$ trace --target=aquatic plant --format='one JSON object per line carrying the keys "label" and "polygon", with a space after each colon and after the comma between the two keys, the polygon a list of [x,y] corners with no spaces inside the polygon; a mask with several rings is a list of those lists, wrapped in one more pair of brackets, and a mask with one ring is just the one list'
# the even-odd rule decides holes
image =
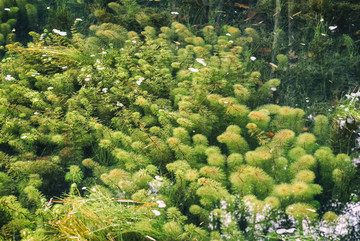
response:
{"label": "aquatic plant", "polygon": [[0,18],[1,22],[0,27],[0,45],[4,46],[3,45],[11,43],[11,41],[15,41],[17,33],[22,39],[25,32],[25,34],[32,30],[36,30],[37,26],[38,15],[37,8],[31,1],[16,1],[0,0]]}
{"label": "aquatic plant", "polygon": [[[318,116],[312,133],[304,128],[304,110],[268,103],[274,101],[273,93],[280,84],[280,79],[270,79],[251,69],[248,52],[256,36],[252,30],[247,31],[251,38],[234,27],[224,26],[219,35],[210,25],[197,35],[181,23],[176,22],[158,30],[148,25],[140,34],[112,24],[93,26],[97,36],[87,38],[75,32],[72,39],[57,32],[40,34],[31,33],[35,41],[26,47],[16,44],[9,45],[12,56],[1,64],[0,118],[1,124],[1,182],[12,182],[17,193],[12,194],[8,188],[1,188],[0,212],[5,214],[2,224],[6,227],[1,234],[4,238],[22,235],[23,239],[75,238],[97,240],[135,239],[182,240],[240,239],[256,240],[259,235],[265,235],[281,227],[273,225],[282,218],[287,219],[285,227],[297,227],[293,231],[303,236],[306,225],[315,226],[329,200],[342,197],[345,202],[357,191],[353,185],[357,171],[346,154],[335,155],[327,145],[326,129],[319,128],[319,123],[327,123],[324,117]],[[115,38],[105,38],[105,31],[124,33]],[[116,41],[122,39],[117,47],[111,42]],[[65,192],[61,200],[54,199]]]}

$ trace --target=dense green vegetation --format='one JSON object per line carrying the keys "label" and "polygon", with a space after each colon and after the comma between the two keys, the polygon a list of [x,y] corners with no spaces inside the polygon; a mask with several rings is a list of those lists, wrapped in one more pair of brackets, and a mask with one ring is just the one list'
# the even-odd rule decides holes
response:
{"label": "dense green vegetation", "polygon": [[[357,240],[359,231],[345,214],[354,205],[353,212],[359,216],[359,170],[352,159],[357,156],[356,142],[359,117],[359,43],[350,33],[355,29],[331,28],[351,19],[339,14],[331,20],[329,8],[337,3],[330,1],[302,1],[304,8],[292,1],[260,1],[236,5],[233,1],[169,1],[138,4],[134,1],[64,1],[46,9],[46,5],[37,5],[40,10],[51,11],[45,31],[30,33],[32,40],[25,43],[25,39],[11,39],[3,50],[4,57],[0,65],[0,240],[276,240],[280,239],[323,240]],[[223,9],[230,5],[239,10],[239,23],[231,22],[229,16],[224,16]],[[348,6],[359,7],[350,3],[338,3],[340,13]],[[90,12],[87,20],[75,14]],[[197,3],[199,12],[187,6]],[[67,11],[68,6],[76,6],[76,12]],[[178,10],[178,14],[169,15],[169,10]],[[153,9],[156,3],[164,10]],[[253,8],[257,13],[251,18]]]}

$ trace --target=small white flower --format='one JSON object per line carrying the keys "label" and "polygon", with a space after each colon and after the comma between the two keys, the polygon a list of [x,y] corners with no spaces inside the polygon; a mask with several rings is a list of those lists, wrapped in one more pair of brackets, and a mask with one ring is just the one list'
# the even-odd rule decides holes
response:
{"label": "small white flower", "polygon": [[228,104],[228,101],[225,101],[222,103],[227,104]]}
{"label": "small white flower", "polygon": [[89,78],[92,76],[90,75],[85,76],[88,78]]}
{"label": "small white flower", "polygon": [[46,57],[48,55],[44,54],[43,53],[42,57]]}
{"label": "small white flower", "polygon": [[171,12],[171,15],[178,15],[180,13],[176,12]]}
{"label": "small white flower", "polygon": [[88,188],[86,187],[82,187],[82,190],[86,190]]}
{"label": "small white flower", "polygon": [[122,107],[125,105],[121,104],[123,103],[117,102],[116,106],[117,104],[117,106]]}
{"label": "small white flower", "polygon": [[11,9],[9,8],[4,8],[5,11],[11,11]]}
{"label": "small white flower", "polygon": [[226,36],[231,36],[231,34],[230,33],[226,33]]}
{"label": "small white flower", "polygon": [[76,18],[75,21],[84,21],[80,18]]}
{"label": "small white flower", "polygon": [[62,69],[67,69],[68,67],[67,66],[63,66]]}
{"label": "small white flower", "polygon": [[51,90],[55,88],[51,86],[46,89]]}
{"label": "small white flower", "polygon": [[311,212],[316,212],[316,210],[312,209],[306,209]]}
{"label": "small white flower", "polygon": [[251,61],[255,61],[256,59],[256,57],[252,56],[250,58]]}
{"label": "small white flower", "polygon": [[329,29],[332,31],[338,28],[336,27],[338,26],[329,26]]}
{"label": "small white flower", "polygon": [[132,40],[132,44],[133,42],[134,44],[138,42],[136,40]]}
{"label": "small white flower", "polygon": [[65,36],[68,34],[66,32],[55,29],[53,29],[53,32],[60,35],[61,36]]}
{"label": "small white flower", "polygon": [[162,181],[163,180],[160,176],[156,175],[155,178],[157,180]]}
{"label": "small white flower", "polygon": [[10,75],[7,75],[5,78],[5,80],[12,81],[10,80],[15,80],[15,78]]}
{"label": "small white flower", "polygon": [[195,60],[199,63],[203,65],[204,66],[208,65],[204,62],[204,59],[196,58]]}
{"label": "small white flower", "polygon": [[158,200],[159,201],[155,201],[157,202],[159,207],[162,208],[166,207],[166,203],[165,205],[164,201]]}
{"label": "small white flower", "polygon": [[105,69],[103,68],[105,67],[99,67],[96,69],[101,70]]}
{"label": "small white flower", "polygon": [[188,70],[190,70],[192,72],[199,72],[199,70],[194,68],[188,68]]}
{"label": "small white flower", "polygon": [[136,81],[137,86],[138,85],[141,85],[142,81],[146,78],[143,77],[140,77],[138,81]]}
{"label": "small white flower", "polygon": [[320,22],[323,22],[325,20],[322,18],[321,17]]}
{"label": "small white flower", "polygon": [[86,82],[90,80],[90,78],[85,78],[85,80]]}
{"label": "small white flower", "polygon": [[152,210],[153,213],[157,216],[161,215],[161,212],[157,210]]}
{"label": "small white flower", "polygon": [[101,90],[105,93],[109,92],[108,91],[108,88],[104,88]]}
{"label": "small white flower", "polygon": [[320,34],[323,36],[328,36],[326,34],[322,33]]}
{"label": "small white flower", "polygon": [[20,138],[25,139],[28,137],[25,135]]}
{"label": "small white flower", "polygon": [[344,109],[345,111],[349,111],[349,109],[347,108]]}
{"label": "small white flower", "polygon": [[276,91],[277,90],[274,86],[273,88],[272,86],[271,91]]}
{"label": "small white flower", "polygon": [[93,54],[91,55],[89,56],[91,57],[95,57],[95,55]]}
{"label": "small white flower", "polygon": [[48,10],[51,8],[49,7],[45,8]]}
{"label": "small white flower", "polygon": [[34,115],[38,115],[39,113],[38,112],[34,112]]}
{"label": "small white flower", "polygon": [[229,40],[229,44],[230,42],[231,44],[235,42],[233,40]]}
{"label": "small white flower", "polygon": [[108,52],[105,51],[101,52],[101,54],[108,54],[106,53]]}
{"label": "small white flower", "polygon": [[34,98],[33,101],[36,102],[39,100],[36,98]]}
{"label": "small white flower", "polygon": [[16,31],[15,27],[13,30],[12,28],[12,32],[15,32]]}

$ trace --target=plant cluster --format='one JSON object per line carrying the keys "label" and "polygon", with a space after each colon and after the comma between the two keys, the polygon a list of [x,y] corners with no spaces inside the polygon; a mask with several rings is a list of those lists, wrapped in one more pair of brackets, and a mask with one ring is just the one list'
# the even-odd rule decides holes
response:
{"label": "plant cluster", "polygon": [[20,0],[15,1],[7,0],[1,0],[0,3],[0,46],[11,43],[12,39],[14,42],[16,33],[14,33],[13,29],[20,31],[20,34],[29,32],[32,29],[36,28],[38,16],[37,8],[34,4],[34,1]]}
{"label": "plant cluster", "polygon": [[[8,240],[55,240],[59,239],[104,240],[257,240],[265,236],[281,238],[293,235],[306,235],[332,237],[322,233],[312,232],[311,228],[321,221],[333,229],[344,222],[328,205],[330,200],[348,201],[357,190],[354,184],[358,181],[357,170],[347,154],[335,154],[328,146],[329,122],[326,116],[316,116],[311,133],[305,129],[304,110],[273,104],[274,96],[280,83],[280,79],[270,79],[253,70],[253,61],[250,50],[259,38],[258,32],[250,27],[242,31],[236,27],[224,26],[218,31],[212,26],[205,26],[197,36],[181,23],[175,22],[169,27],[161,27],[159,31],[149,25],[140,33],[128,31],[115,23],[91,27],[97,34],[89,39],[74,32],[71,39],[58,32],[38,34],[32,33],[34,41],[26,47],[16,44],[6,46],[13,55],[1,63],[0,104],[0,154],[1,158],[0,187],[1,237]],[[292,234],[282,230],[292,228]],[[53,198],[62,195],[61,201]],[[349,235],[350,231],[340,235]]]}

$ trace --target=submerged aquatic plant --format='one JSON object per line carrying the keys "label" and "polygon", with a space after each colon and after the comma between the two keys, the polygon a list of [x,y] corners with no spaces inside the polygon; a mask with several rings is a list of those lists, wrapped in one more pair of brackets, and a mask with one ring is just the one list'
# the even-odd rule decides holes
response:
{"label": "submerged aquatic plant", "polygon": [[[346,154],[335,155],[327,145],[327,118],[318,116],[313,133],[304,131],[304,110],[267,103],[274,100],[273,89],[280,85],[280,79],[269,79],[251,69],[248,50],[257,36],[253,30],[247,30],[249,36],[242,35],[239,29],[226,26],[219,32],[211,26],[206,26],[199,37],[182,24],[175,22],[169,27],[164,27],[159,30],[148,26],[141,33],[129,32],[114,24],[101,25],[93,28],[97,35],[88,39],[76,33],[72,38],[51,33],[40,35],[33,33],[34,42],[25,47],[15,44],[8,46],[14,55],[1,64],[0,114],[2,135],[0,149],[2,168],[1,182],[8,183],[12,179],[18,198],[5,188],[0,190],[3,195],[0,204],[0,212],[5,213],[5,218],[1,221],[5,227],[1,234],[4,238],[22,235],[23,239],[75,238],[97,240],[137,239],[182,240],[197,240],[230,239],[254,240],[277,229],[292,227],[302,236],[305,228],[315,225],[329,198],[349,200],[352,193],[357,191],[352,184],[357,178]],[[59,200],[53,200],[64,192],[70,195]],[[123,39],[119,46],[113,45],[119,38]],[[275,223],[282,219],[286,220],[279,225]]]}

